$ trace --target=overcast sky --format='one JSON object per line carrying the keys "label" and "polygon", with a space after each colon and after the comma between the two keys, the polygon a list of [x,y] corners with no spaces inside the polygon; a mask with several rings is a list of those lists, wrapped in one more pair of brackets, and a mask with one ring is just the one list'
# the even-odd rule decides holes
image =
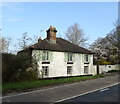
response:
{"label": "overcast sky", "polygon": [[[80,27],[83,28],[83,29],[85,36],[89,38],[88,43],[92,43],[96,39],[99,37],[105,37],[107,33],[108,33],[115,27],[113,23],[117,22],[118,16],[118,3],[116,2],[55,2],[13,2],[11,3],[5,2],[3,3],[2,4],[2,33],[4,37],[9,37],[14,38],[14,40],[20,37],[25,32],[26,32],[31,36],[36,35],[40,36],[43,38],[47,37],[46,36],[46,30],[50,27],[48,26],[53,25],[58,31],[57,36],[60,37],[65,38],[65,33],[67,30],[67,28],[75,23],[79,23]],[[42,32],[40,31],[43,30]]]}

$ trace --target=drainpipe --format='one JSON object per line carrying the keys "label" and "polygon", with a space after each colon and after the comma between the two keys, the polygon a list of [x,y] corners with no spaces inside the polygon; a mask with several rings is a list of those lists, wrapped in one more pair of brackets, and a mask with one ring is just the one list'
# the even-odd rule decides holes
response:
{"label": "drainpipe", "polygon": [[101,74],[99,72],[99,59],[101,58],[97,57],[97,74]]}
{"label": "drainpipe", "polygon": [[97,74],[99,74],[99,64],[97,64]]}

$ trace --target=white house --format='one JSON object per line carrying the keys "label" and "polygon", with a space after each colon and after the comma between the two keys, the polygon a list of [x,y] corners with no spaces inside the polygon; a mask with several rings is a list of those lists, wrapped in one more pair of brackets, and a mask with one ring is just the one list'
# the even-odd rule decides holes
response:
{"label": "white house", "polygon": [[92,70],[93,68],[93,53],[90,51],[81,47],[71,43],[68,41],[61,38],[57,38],[56,35],[57,31],[55,27],[50,26],[50,27],[47,31],[47,38],[43,39],[45,40],[38,39],[38,42],[35,44],[29,47],[30,53],[33,59],[37,60],[38,76],[43,78],[56,77],[74,76],[85,75],[93,74]]}

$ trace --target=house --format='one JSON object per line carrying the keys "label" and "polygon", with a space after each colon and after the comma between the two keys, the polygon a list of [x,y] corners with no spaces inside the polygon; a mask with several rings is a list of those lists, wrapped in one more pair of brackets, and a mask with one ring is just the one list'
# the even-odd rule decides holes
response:
{"label": "house", "polygon": [[73,76],[86,75],[93,74],[92,70],[93,66],[93,53],[90,51],[86,49],[76,45],[68,41],[61,38],[56,37],[56,35],[57,31],[55,27],[51,26],[50,27],[46,32],[47,32],[47,36],[46,38],[42,40],[43,39],[38,39],[38,42],[35,44],[29,47],[29,52],[32,57],[32,59],[37,60],[37,62],[38,76],[43,78],[58,77]]}

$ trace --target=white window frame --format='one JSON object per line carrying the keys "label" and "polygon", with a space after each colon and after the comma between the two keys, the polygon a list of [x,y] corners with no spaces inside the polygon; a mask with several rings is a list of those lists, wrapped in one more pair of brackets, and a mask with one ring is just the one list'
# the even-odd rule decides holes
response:
{"label": "white window frame", "polygon": [[71,75],[72,73],[72,66],[67,66],[67,75]]}

